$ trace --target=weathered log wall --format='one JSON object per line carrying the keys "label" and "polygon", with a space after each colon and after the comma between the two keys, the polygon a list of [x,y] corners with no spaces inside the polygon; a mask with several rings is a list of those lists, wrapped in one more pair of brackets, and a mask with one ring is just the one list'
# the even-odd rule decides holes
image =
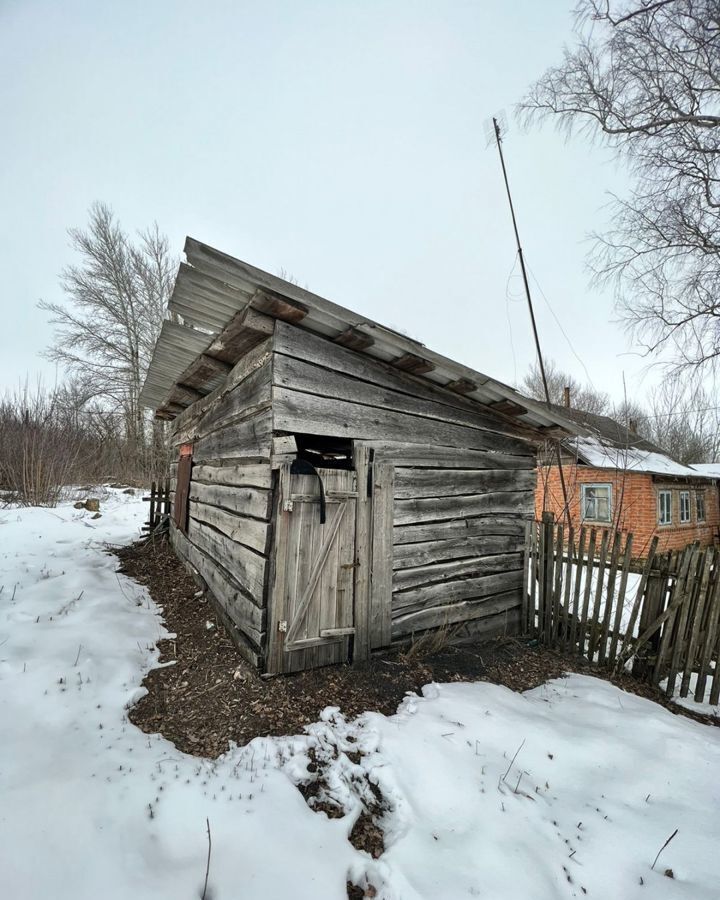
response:
{"label": "weathered log wall", "polygon": [[189,521],[186,535],[172,527],[171,537],[175,551],[195,569],[207,584],[224,622],[242,653],[256,665],[261,663],[265,647],[266,613],[265,603],[272,502],[272,473],[271,468],[272,428],[271,395],[272,349],[271,340],[267,340],[246,354],[230,373],[223,386],[190,407],[175,420],[172,440],[176,446],[188,442],[193,443],[193,466],[189,494]]}
{"label": "weathered log wall", "polygon": [[532,516],[535,479],[535,448],[522,427],[467,398],[285,323],[277,323],[274,344],[272,403],[274,433],[305,433],[353,438],[373,449],[376,461],[390,461],[395,465],[393,519],[392,640],[431,628],[461,625],[464,633],[485,635],[518,630],[521,600],[524,521]]}

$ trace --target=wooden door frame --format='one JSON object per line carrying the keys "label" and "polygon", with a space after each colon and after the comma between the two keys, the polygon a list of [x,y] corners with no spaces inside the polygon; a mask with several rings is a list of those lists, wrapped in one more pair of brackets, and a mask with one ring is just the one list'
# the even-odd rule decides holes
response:
{"label": "wooden door frame", "polygon": [[[390,645],[391,640],[391,616],[393,553],[392,548],[394,489],[394,465],[389,459],[377,458],[371,444],[355,441],[353,457],[358,486],[355,519],[355,551],[353,624],[355,629],[353,648],[353,662],[360,663],[369,659],[372,650]],[[279,468],[273,514],[273,535],[271,539],[271,561],[268,588],[268,623],[265,671],[269,674],[283,673],[284,633],[279,630],[285,611],[286,572],[284,562],[286,555],[291,513],[287,507],[291,492],[290,463],[285,463]]]}

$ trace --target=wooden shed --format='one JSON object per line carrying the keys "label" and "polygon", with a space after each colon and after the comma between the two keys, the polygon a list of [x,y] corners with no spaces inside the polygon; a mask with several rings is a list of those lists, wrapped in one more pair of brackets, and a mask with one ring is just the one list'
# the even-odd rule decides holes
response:
{"label": "wooden shed", "polygon": [[142,393],[142,402],[172,423],[173,465],[171,540],[178,555],[203,578],[225,624],[243,655],[267,673],[289,672],[341,661],[367,659],[372,651],[437,627],[458,626],[462,636],[513,633],[518,629],[522,589],[524,525],[533,516],[537,445],[551,432],[567,425],[557,413],[519,396],[512,388],[430,351],[424,345],[188,237],[174,290]]}

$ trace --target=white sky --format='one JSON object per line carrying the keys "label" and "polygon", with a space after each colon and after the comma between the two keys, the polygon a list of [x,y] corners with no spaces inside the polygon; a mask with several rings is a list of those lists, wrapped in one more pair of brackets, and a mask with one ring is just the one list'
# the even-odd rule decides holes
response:
{"label": "white sky", "polygon": [[[85,224],[88,206],[98,198],[111,204],[127,229],[141,228],[156,219],[179,255],[186,233],[276,274],[282,266],[316,293],[412,335],[437,350],[511,384],[521,377],[534,356],[528,315],[515,259],[515,247],[496,150],[486,148],[484,120],[505,108],[510,125],[505,149],[526,258],[596,387],[621,398],[623,370],[633,398],[650,383],[639,380],[646,363],[633,354],[613,316],[612,297],[590,289],[585,268],[586,234],[604,223],[608,191],[626,189],[625,175],[608,162],[608,154],[581,141],[567,143],[550,126],[526,134],[512,122],[512,107],[535,77],[560,58],[563,43],[571,39],[571,0],[339,2],[177,2],[0,0],[0,267],[2,271],[0,389],[41,372],[52,381],[54,369],[38,356],[52,335],[37,301],[63,299],[56,275],[72,259],[65,228]],[[544,353],[585,381],[584,372],[533,284]]]}

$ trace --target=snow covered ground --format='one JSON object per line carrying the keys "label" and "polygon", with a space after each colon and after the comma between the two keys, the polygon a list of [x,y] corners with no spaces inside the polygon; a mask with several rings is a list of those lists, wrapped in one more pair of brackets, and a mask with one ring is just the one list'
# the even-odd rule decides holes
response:
{"label": "snow covered ground", "polygon": [[[140,587],[115,571],[116,559],[104,552],[103,542],[125,542],[137,536],[146,509],[138,498],[111,491],[97,520],[73,508],[0,510],[0,879],[3,896],[27,900],[95,900],[99,898],[196,898],[201,896],[207,856],[206,818],[211,823],[212,843],[208,897],[218,900],[346,897],[345,878],[368,879],[387,900],[481,897],[495,900],[572,898],[717,898],[720,893],[716,856],[720,840],[720,730],[683,718],[598,680],[580,675],[558,680],[522,696],[492,684],[430,685],[421,697],[408,697],[395,717],[367,714],[351,724],[331,709],[304,736],[256,740],[214,762],[183,755],[161,736],[146,736],[127,721],[126,709],[138,695],[142,674],[158,660],[153,644],[164,632],[157,610]],[[386,853],[376,861],[353,849],[347,840],[368,778],[379,785],[385,800]],[[293,782],[306,776],[310,748],[323,760],[328,791],[348,812],[332,820],[308,807]],[[677,827],[678,832],[651,871],[654,855]],[[359,764],[347,751],[363,749]]]}

